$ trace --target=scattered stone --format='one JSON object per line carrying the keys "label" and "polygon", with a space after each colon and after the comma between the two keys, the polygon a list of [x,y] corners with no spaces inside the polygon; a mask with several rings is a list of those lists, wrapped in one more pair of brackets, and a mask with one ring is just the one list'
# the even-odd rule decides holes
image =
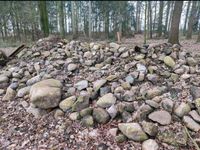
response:
{"label": "scattered stone", "polygon": [[16,91],[9,87],[8,87],[6,91],[6,93],[2,99],[4,101],[9,101],[14,100],[14,99],[16,95]]}
{"label": "scattered stone", "polygon": [[158,126],[154,124],[156,123],[154,123],[144,121],[142,121],[142,126],[143,130],[149,135],[152,136],[156,136],[158,132]]}
{"label": "scattered stone", "polygon": [[72,97],[69,97],[61,101],[59,104],[60,109],[61,109],[65,112],[71,108],[74,103],[76,99],[76,97],[74,96],[70,96]]}
{"label": "scattered stone", "polygon": [[21,88],[17,93],[17,97],[21,97],[20,98],[24,97],[24,96],[29,94],[31,87],[32,86],[28,86],[28,87]]}
{"label": "scattered stone", "polygon": [[98,122],[99,123],[100,123],[104,124],[108,122],[110,118],[109,115],[106,110],[105,110],[101,108],[94,108],[93,111],[93,116],[94,120]]}
{"label": "scattered stone", "polygon": [[107,111],[113,120],[117,115],[118,111],[117,112],[117,107],[114,105],[110,106],[107,110]]}
{"label": "scattered stone", "polygon": [[116,100],[115,96],[111,93],[109,93],[107,94],[102,97],[97,101],[97,105],[103,108],[107,108],[113,105],[114,103],[115,105]]}
{"label": "scattered stone", "polygon": [[40,75],[38,75],[28,80],[26,84],[29,86],[30,86],[40,81],[41,79]]}
{"label": "scattered stone", "polygon": [[118,126],[119,130],[126,136],[130,139],[134,141],[143,141],[149,138],[147,136],[146,134],[142,129],[140,125],[137,123],[119,123]]}
{"label": "scattered stone", "polygon": [[70,71],[73,71],[77,69],[77,65],[75,64],[69,64],[67,68],[69,72]]}
{"label": "scattered stone", "polygon": [[79,120],[81,118],[79,112],[74,112],[70,114],[69,117],[71,120],[76,121],[74,120]]}
{"label": "scattered stone", "polygon": [[190,104],[187,104],[183,102],[179,105],[178,106],[175,110],[174,112],[177,116],[182,117],[187,114],[191,111],[191,109],[189,105]]}
{"label": "scattered stone", "polygon": [[167,144],[175,146],[186,146],[187,142],[188,139],[187,134],[182,126],[180,129],[180,131],[176,131],[172,129],[167,128],[165,129],[160,130],[156,137],[157,137],[157,139],[161,142],[167,143]]}
{"label": "scattered stone", "polygon": [[87,95],[83,95],[85,96],[79,96],[77,100],[72,106],[72,111],[80,111],[85,108],[89,107],[89,96]]}
{"label": "scattered stone", "polygon": [[187,128],[191,129],[193,131],[198,132],[200,129],[200,124],[199,124],[192,119],[192,118],[188,116],[184,116],[183,119],[183,121]]}
{"label": "scattered stone", "polygon": [[164,63],[168,66],[173,68],[175,65],[176,64],[174,60],[169,56],[165,56],[164,59]]}
{"label": "scattered stone", "polygon": [[78,90],[82,90],[87,88],[88,86],[88,81],[87,80],[83,80],[81,81],[80,81],[74,85]]}
{"label": "scattered stone", "polygon": [[30,114],[32,114],[35,118],[39,118],[46,114],[47,112],[44,110],[40,108],[36,108],[35,106],[31,105],[27,108],[26,107],[26,111]]}
{"label": "scattered stone", "polygon": [[82,118],[81,122],[83,125],[84,126],[88,127],[93,126],[94,122],[93,117],[91,116],[86,116]]}
{"label": "scattered stone", "polygon": [[164,109],[169,112],[172,112],[174,103],[173,102],[173,101],[169,99],[166,99],[162,100],[161,104]]}
{"label": "scattered stone", "polygon": [[46,109],[51,108],[57,107],[60,101],[61,97],[61,91],[62,83],[61,85],[60,81],[53,79],[48,79],[39,82],[33,85],[30,90],[30,99],[31,103],[32,103],[36,106],[40,108]]}
{"label": "scattered stone", "polygon": [[117,143],[121,143],[127,140],[127,137],[126,136],[122,134],[117,134],[119,135],[115,136],[115,140]]}
{"label": "scattered stone", "polygon": [[81,117],[87,116],[88,115],[92,115],[93,109],[94,108],[89,107],[88,108],[82,109],[80,112]]}
{"label": "scattered stone", "polygon": [[149,139],[147,140],[142,143],[142,150],[158,150],[159,147],[156,141],[152,139]]}
{"label": "scattered stone", "polygon": [[97,91],[108,81],[105,79],[100,79],[102,80],[98,80],[93,83],[93,87],[95,91]]}
{"label": "scattered stone", "polygon": [[152,114],[149,114],[148,118],[152,120],[161,124],[162,125],[167,125],[171,123],[171,116],[167,111],[161,110],[160,111],[156,111],[151,113]]}
{"label": "scattered stone", "polygon": [[196,122],[200,123],[200,115],[196,112],[198,111],[193,110],[189,112],[189,114]]}
{"label": "scattered stone", "polygon": [[60,117],[64,116],[64,112],[62,110],[58,109],[56,109],[55,112],[54,117],[55,119],[59,119]]}

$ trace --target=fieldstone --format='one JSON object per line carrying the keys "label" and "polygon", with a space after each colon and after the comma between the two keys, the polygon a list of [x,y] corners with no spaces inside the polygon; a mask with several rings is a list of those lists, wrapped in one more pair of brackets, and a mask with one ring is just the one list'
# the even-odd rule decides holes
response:
{"label": "fieldstone", "polygon": [[142,150],[158,150],[159,148],[159,147],[156,141],[152,139],[149,139],[145,141],[142,143]]}
{"label": "fieldstone", "polygon": [[192,119],[192,118],[188,116],[184,116],[183,119],[183,121],[187,128],[191,129],[193,131],[198,132],[200,129],[200,124],[199,124]]}
{"label": "fieldstone", "polygon": [[93,83],[93,87],[95,91],[97,91],[108,81],[105,79],[102,79],[98,80]]}
{"label": "fieldstone", "polygon": [[156,102],[152,100],[147,100],[145,101],[146,103],[147,104],[154,108],[158,108],[159,106],[160,105]]}
{"label": "fieldstone", "polygon": [[79,96],[77,100],[72,106],[72,111],[80,111],[85,108],[89,107],[89,96],[87,95],[81,95],[83,96]]}
{"label": "fieldstone", "polygon": [[61,89],[62,85],[60,81],[58,80],[52,79],[48,79],[39,82],[33,85],[30,90],[30,99],[31,103],[32,103],[36,106],[40,108],[46,109],[51,108],[57,107],[60,101],[61,97]]}
{"label": "fieldstone", "polygon": [[145,57],[145,55],[143,54],[139,54],[135,56],[134,55],[134,59],[138,61],[144,59]]}
{"label": "fieldstone", "polygon": [[77,64],[69,64],[67,68],[68,71],[73,71],[77,69]]}
{"label": "fieldstone", "polygon": [[158,132],[158,127],[155,123],[143,121],[142,122],[141,124],[143,129],[148,135],[152,136],[156,136]]}
{"label": "fieldstone", "polygon": [[200,123],[200,115],[196,112],[198,111],[193,110],[189,112],[189,114],[196,122]]}
{"label": "fieldstone", "polygon": [[141,64],[138,63],[136,66],[137,67],[137,71],[143,73],[147,73],[147,69],[145,65]]}
{"label": "fieldstone", "polygon": [[78,112],[74,112],[70,114],[69,117],[71,120],[76,121],[74,120],[79,120],[80,118],[80,113]]}
{"label": "fieldstone", "polygon": [[5,90],[4,89],[0,89],[0,96],[4,94],[5,92]]}
{"label": "fieldstone", "polygon": [[2,83],[6,83],[10,80],[9,79],[8,77],[4,75],[0,75],[0,84]]}
{"label": "fieldstone", "polygon": [[16,82],[14,82],[12,83],[8,86],[14,90],[16,90],[18,88],[19,84]]}
{"label": "fieldstone", "polygon": [[169,112],[162,110],[158,111],[157,111],[150,113],[152,114],[149,114],[148,118],[152,120],[153,121],[160,123],[162,125],[167,125],[171,123],[171,114],[170,116]]}
{"label": "fieldstone", "polygon": [[123,111],[121,115],[123,123],[124,122],[131,122],[133,120],[132,117],[131,113],[127,112],[128,111]]}
{"label": "fieldstone", "polygon": [[130,75],[129,75],[125,78],[126,82],[127,82],[131,84],[133,84],[134,80],[134,78]]}
{"label": "fieldstone", "polygon": [[156,137],[157,137],[157,139],[161,142],[166,143],[170,145],[177,146],[185,146],[187,145],[187,141],[188,139],[187,134],[182,126],[179,131],[176,131],[172,129],[167,128],[163,130],[162,128],[161,128]]}
{"label": "fieldstone", "polygon": [[117,75],[109,75],[106,79],[106,80],[111,81],[117,78]]}
{"label": "fieldstone", "polygon": [[111,92],[111,88],[108,86],[100,88],[100,96],[102,96],[106,94]]}
{"label": "fieldstone", "polygon": [[41,79],[40,75],[38,75],[30,79],[25,83],[29,86],[30,86],[40,81]]}
{"label": "fieldstone", "polygon": [[92,116],[88,115],[90,116],[86,116],[82,118],[81,123],[83,126],[90,127],[94,125],[94,121]]}
{"label": "fieldstone", "polygon": [[146,96],[148,99],[151,99],[157,96],[161,95],[163,90],[162,89],[158,87],[154,87],[154,88],[148,90]]}
{"label": "fieldstone", "polygon": [[199,98],[195,100],[195,105],[197,109],[199,114],[200,114],[200,98]]}
{"label": "fieldstone", "polygon": [[87,80],[84,80],[80,81],[73,86],[79,90],[82,90],[87,88],[88,86],[88,81]]}
{"label": "fieldstone", "polygon": [[107,110],[107,111],[111,117],[112,119],[116,117],[118,112],[117,109],[118,108],[114,105],[110,106]]}
{"label": "fieldstone", "polygon": [[148,139],[148,137],[144,131],[142,130],[141,126],[137,123],[119,123],[118,126],[119,130],[126,136],[130,139],[134,141],[138,141],[137,142],[143,141]]}
{"label": "fieldstone", "polygon": [[60,109],[64,111],[65,112],[71,108],[74,103],[76,99],[76,96],[72,96],[70,97],[69,97],[61,101],[59,104]]}
{"label": "fieldstone", "polygon": [[183,102],[179,105],[178,106],[175,110],[174,112],[177,116],[182,117],[187,114],[191,111],[191,109],[189,105],[190,104],[187,104]]}
{"label": "fieldstone", "polygon": [[20,98],[24,97],[24,96],[29,94],[31,87],[32,86],[29,86],[22,88],[18,90],[17,95],[17,97],[21,97]]}
{"label": "fieldstone", "polygon": [[173,102],[173,101],[169,99],[166,99],[162,100],[161,104],[164,109],[169,112],[172,112],[174,103]]}
{"label": "fieldstone", "polygon": [[120,47],[120,45],[116,43],[112,42],[108,45],[115,51],[117,51]]}
{"label": "fieldstone", "polygon": [[91,107],[87,107],[89,108],[85,108],[80,111],[80,112],[81,117],[88,116],[86,115],[91,115],[93,110],[93,108]]}
{"label": "fieldstone", "polygon": [[103,108],[107,108],[111,106],[116,103],[116,97],[111,93],[109,93],[107,94],[102,97],[97,101],[97,105]]}
{"label": "fieldstone", "polygon": [[8,87],[6,91],[6,93],[2,99],[4,101],[10,101],[14,99],[16,95],[16,91],[9,87]]}
{"label": "fieldstone", "polygon": [[110,129],[109,129],[108,133],[114,137],[116,137],[118,129],[119,128],[112,128]]}
{"label": "fieldstone", "polygon": [[127,137],[126,136],[122,134],[117,134],[119,135],[115,136],[115,140],[117,143],[121,143],[127,140]]}
{"label": "fieldstone", "polygon": [[34,107],[36,106],[30,105],[27,109],[26,107],[26,111],[30,114],[32,114],[35,118],[39,118],[46,114],[47,113],[44,109],[38,108]]}
{"label": "fieldstone", "polygon": [[200,98],[200,87],[192,86],[190,88],[190,93],[192,96],[195,101],[197,98]]}
{"label": "fieldstone", "polygon": [[94,108],[93,111],[93,117],[96,122],[104,124],[108,122],[110,118],[110,117],[107,111],[101,108]]}
{"label": "fieldstone", "polygon": [[175,65],[176,64],[174,60],[169,56],[165,56],[164,59],[164,63],[168,66],[173,68]]}
{"label": "fieldstone", "polygon": [[156,83],[158,82],[159,78],[159,76],[155,74],[149,74],[146,76],[148,80],[155,84]]}
{"label": "fieldstone", "polygon": [[188,65],[190,66],[194,66],[198,63],[197,62],[193,57],[187,57],[186,60]]}
{"label": "fieldstone", "polygon": [[64,112],[60,109],[56,109],[54,114],[54,118],[57,119],[58,119],[63,116],[64,116]]}

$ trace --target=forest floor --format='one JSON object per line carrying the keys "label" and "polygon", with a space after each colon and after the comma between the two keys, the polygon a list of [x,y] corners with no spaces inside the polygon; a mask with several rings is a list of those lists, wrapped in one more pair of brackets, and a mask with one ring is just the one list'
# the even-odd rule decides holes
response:
{"label": "forest floor", "polygon": [[[194,37],[190,40],[185,39],[185,37],[181,36],[180,39],[180,43],[183,49],[187,52],[192,52],[194,54],[198,54],[200,51],[200,43],[196,43],[197,36],[195,35],[192,36]],[[136,45],[143,45],[144,38],[143,35],[139,34],[136,34],[135,37],[131,38],[123,38],[122,41],[121,45],[123,45],[127,47],[132,47]],[[7,56],[13,52],[13,50],[14,50],[23,43],[17,42],[18,43],[6,44],[8,45],[3,44],[1,45],[0,43],[0,50],[4,51]],[[167,42],[167,39],[157,39],[153,38],[155,39],[149,39],[147,40],[147,44],[151,44],[154,43],[158,44],[162,43]],[[29,44],[27,45],[30,45],[30,41]],[[33,44],[32,42],[31,44]]]}

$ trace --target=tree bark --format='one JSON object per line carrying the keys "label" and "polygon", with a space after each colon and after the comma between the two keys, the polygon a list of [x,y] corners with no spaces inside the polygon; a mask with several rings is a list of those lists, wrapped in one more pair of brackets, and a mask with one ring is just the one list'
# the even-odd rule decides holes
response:
{"label": "tree bark", "polygon": [[91,35],[92,21],[92,17],[91,19],[92,15],[92,7],[91,9],[92,5],[91,7],[92,4],[91,3],[93,2],[89,1],[89,19],[88,17],[89,21],[89,37],[91,40]]}
{"label": "tree bark", "polygon": [[152,39],[152,12],[151,1],[148,1],[149,17],[149,38]]}
{"label": "tree bark", "polygon": [[186,39],[191,39],[192,37],[192,32],[193,28],[194,20],[196,16],[196,5],[197,1],[193,1],[192,4],[192,8],[189,19],[188,24],[188,29],[186,37]]}
{"label": "tree bark", "polygon": [[168,42],[174,44],[179,44],[179,25],[182,11],[183,1],[175,1],[174,9],[175,8],[177,8],[173,10],[173,13],[171,26],[169,36]]}
{"label": "tree bark", "polygon": [[39,6],[38,5],[40,12],[40,17],[41,27],[45,38],[46,37],[49,35],[49,31],[48,18],[48,14],[46,6],[46,1],[40,1],[38,2]]}
{"label": "tree bark", "polygon": [[188,21],[188,17],[190,8],[191,1],[188,1],[187,9],[185,19],[183,32],[184,37],[186,34],[186,26]]}
{"label": "tree bark", "polygon": [[167,31],[168,26],[169,14],[168,16],[170,8],[170,3],[172,2],[168,1],[167,2],[167,9],[166,14],[165,27],[165,36],[167,34],[168,30]]}
{"label": "tree bark", "polygon": [[59,20],[60,30],[60,34],[63,38],[65,36],[64,23],[64,6],[63,8],[64,4],[64,1],[58,1],[59,13]]}
{"label": "tree bark", "polygon": [[164,2],[162,1],[160,1],[159,15],[158,26],[158,37],[161,37],[162,35],[162,24],[163,14],[163,10]]}

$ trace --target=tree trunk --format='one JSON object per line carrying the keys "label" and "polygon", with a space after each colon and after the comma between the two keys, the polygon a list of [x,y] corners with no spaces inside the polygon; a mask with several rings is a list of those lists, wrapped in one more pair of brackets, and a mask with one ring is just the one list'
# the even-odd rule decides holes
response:
{"label": "tree trunk", "polygon": [[147,1],[145,1],[145,21],[144,28],[145,32],[144,37],[144,44],[146,44],[147,34],[146,24],[147,16]]}
{"label": "tree trunk", "polygon": [[170,18],[168,24],[168,32],[170,30],[172,18],[173,14],[174,6],[174,0],[173,2],[172,0],[171,4],[170,8],[171,6],[170,14]]}
{"label": "tree trunk", "polygon": [[189,19],[188,24],[188,29],[186,37],[186,39],[191,39],[192,37],[192,33],[194,21],[196,14],[196,5],[197,1],[193,1],[192,4],[192,8]]}
{"label": "tree trunk", "polygon": [[179,25],[182,11],[183,1],[175,1],[175,5],[174,8],[177,8],[173,10],[173,13],[171,26],[169,36],[168,42],[174,44],[179,44]]}
{"label": "tree trunk", "polygon": [[76,28],[77,30],[76,25],[77,25],[76,22],[76,7],[75,9],[76,5],[76,2],[75,1],[71,1],[72,15],[72,26],[73,38],[76,38],[77,36],[77,31]]}
{"label": "tree trunk", "polygon": [[165,27],[165,37],[168,31],[167,29],[168,27],[168,21],[169,17],[170,3],[172,2],[168,1],[167,2],[167,10],[166,14]]}
{"label": "tree trunk", "polygon": [[200,27],[199,29],[197,38],[197,42],[200,42]]}
{"label": "tree trunk", "polygon": [[188,17],[190,8],[191,1],[188,1],[187,9],[185,19],[183,32],[184,37],[186,34],[186,26],[188,21]]}
{"label": "tree trunk", "polygon": [[60,30],[60,34],[63,38],[65,36],[64,23],[64,1],[58,1],[59,13],[59,20]]}
{"label": "tree trunk", "polygon": [[152,12],[151,1],[148,1],[149,17],[149,38],[152,39]]}
{"label": "tree trunk", "polygon": [[49,31],[48,18],[48,14],[46,6],[46,1],[39,1],[38,4],[40,5],[38,5],[40,12],[40,17],[41,27],[45,38],[46,37],[49,35]]}
{"label": "tree trunk", "polygon": [[92,3],[93,2],[89,1],[89,19],[88,17],[89,21],[89,37],[91,40],[91,35],[92,21],[92,5],[91,7]]}
{"label": "tree trunk", "polygon": [[162,1],[160,1],[159,15],[158,26],[158,37],[161,37],[162,35],[162,24],[163,14],[163,10],[164,2]]}
{"label": "tree trunk", "polygon": [[155,31],[155,27],[157,16],[157,11],[156,13],[157,7],[157,1],[156,1],[154,14],[154,20],[153,27],[153,31]]}

